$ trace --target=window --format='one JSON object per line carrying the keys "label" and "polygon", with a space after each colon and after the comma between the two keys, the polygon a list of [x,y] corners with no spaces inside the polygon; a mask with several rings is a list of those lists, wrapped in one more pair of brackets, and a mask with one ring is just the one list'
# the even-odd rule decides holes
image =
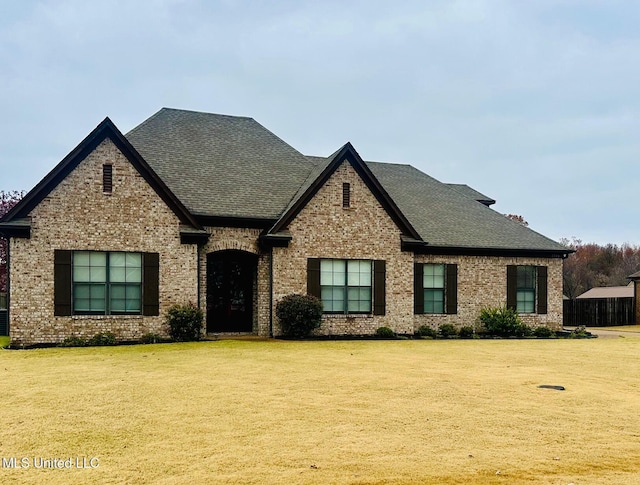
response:
{"label": "window", "polygon": [[444,264],[425,264],[423,273],[424,303],[424,313],[444,313],[444,297],[445,281]]}
{"label": "window", "polygon": [[155,316],[159,315],[159,253],[86,251],[54,250],[54,316],[81,315],[116,315],[125,314]]}
{"label": "window", "polygon": [[372,262],[368,260],[329,260],[320,261],[320,274],[321,296],[325,313],[370,313],[372,305]]}
{"label": "window", "polygon": [[113,166],[110,164],[104,164],[103,167],[103,193],[108,194],[112,194],[113,182],[112,176],[113,172]]}
{"label": "window", "polygon": [[110,252],[76,251],[73,255],[73,311],[77,314],[140,314],[142,306],[142,253]]}
{"label": "window", "polygon": [[349,208],[350,206],[350,183],[343,183],[343,198],[342,202],[343,208]]}
{"label": "window", "polygon": [[532,266],[517,266],[517,281],[516,308],[517,313],[535,313],[536,289],[536,267]]}
{"label": "window", "polygon": [[414,263],[414,314],[457,314],[457,264],[430,263]]}
{"label": "window", "polygon": [[507,268],[507,306],[514,309],[519,313],[530,313],[547,314],[547,266],[519,265],[509,265]]}
{"label": "window", "polygon": [[307,263],[307,293],[323,300],[324,313],[347,314],[362,314],[385,315],[386,311],[386,262],[382,260],[356,260],[308,258]]}

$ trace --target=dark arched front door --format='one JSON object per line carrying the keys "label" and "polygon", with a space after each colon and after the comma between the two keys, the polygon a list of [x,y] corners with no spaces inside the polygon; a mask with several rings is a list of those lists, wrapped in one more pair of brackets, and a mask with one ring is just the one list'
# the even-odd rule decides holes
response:
{"label": "dark arched front door", "polygon": [[224,332],[251,332],[253,328],[253,307],[254,285],[257,267],[257,256],[243,251],[228,250],[208,254],[207,259],[207,333]]}

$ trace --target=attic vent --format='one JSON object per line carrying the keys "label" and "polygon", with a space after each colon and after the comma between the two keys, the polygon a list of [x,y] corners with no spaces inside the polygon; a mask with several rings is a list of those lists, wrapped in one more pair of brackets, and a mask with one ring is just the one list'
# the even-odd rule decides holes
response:
{"label": "attic vent", "polygon": [[350,183],[343,183],[343,187],[342,202],[343,208],[347,208],[350,207]]}
{"label": "attic vent", "polygon": [[113,168],[111,164],[104,164],[103,167],[103,193],[107,194],[111,194],[113,186],[112,176],[113,172]]}

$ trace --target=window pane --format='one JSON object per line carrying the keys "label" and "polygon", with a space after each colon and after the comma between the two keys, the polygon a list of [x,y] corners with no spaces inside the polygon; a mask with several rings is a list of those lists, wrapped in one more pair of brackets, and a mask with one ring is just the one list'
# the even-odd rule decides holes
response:
{"label": "window pane", "polygon": [[126,262],[125,255],[127,253],[121,252],[113,252],[111,253],[110,254],[110,266],[113,267],[124,267],[125,265],[125,260]]}
{"label": "window pane", "polygon": [[90,281],[93,282],[106,282],[106,267],[102,266],[94,266],[92,265],[90,272]]}
{"label": "window pane", "polygon": [[140,268],[141,266],[141,253],[125,253],[126,255],[126,266],[129,267],[136,267]]}
{"label": "window pane", "polygon": [[79,251],[73,253],[73,262],[74,266],[90,266],[90,253],[85,251]]}
{"label": "window pane", "polygon": [[122,267],[113,267],[113,265],[110,269],[110,281],[113,282],[125,282],[126,280],[126,268]]}
{"label": "window pane", "polygon": [[516,311],[520,313],[535,313],[535,290],[518,290],[517,295],[517,304]]}
{"label": "window pane", "polygon": [[444,288],[444,264],[425,264],[423,271],[423,288]]}
{"label": "window pane", "polygon": [[91,252],[89,253],[90,257],[90,265],[93,266],[99,266],[106,267],[106,253],[102,252]]}
{"label": "window pane", "polygon": [[444,290],[438,289],[424,289],[424,309],[425,313],[444,313]]}
{"label": "window pane", "polygon": [[134,268],[127,267],[126,272],[126,281],[130,283],[141,283],[142,281],[142,273],[141,268],[132,267]]}
{"label": "window pane", "polygon": [[124,299],[125,297],[125,288],[127,288],[123,285],[112,285],[111,288],[111,296],[112,300],[115,299]]}
{"label": "window pane", "polygon": [[78,266],[74,264],[73,273],[73,280],[77,282],[86,282],[90,281],[90,267]]}

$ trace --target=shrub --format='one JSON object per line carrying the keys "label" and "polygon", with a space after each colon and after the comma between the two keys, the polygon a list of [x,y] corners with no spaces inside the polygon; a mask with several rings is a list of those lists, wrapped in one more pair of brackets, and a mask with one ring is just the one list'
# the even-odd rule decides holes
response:
{"label": "shrub", "polygon": [[462,339],[473,339],[475,336],[475,331],[473,327],[469,326],[464,326],[460,328],[459,333],[459,337]]}
{"label": "shrub", "polygon": [[144,344],[153,344],[161,342],[165,340],[159,334],[153,333],[146,333],[140,338],[140,342]]}
{"label": "shrub", "polygon": [[438,335],[443,338],[447,339],[448,338],[452,338],[458,336],[458,331],[456,327],[454,325],[450,324],[443,324],[439,326],[438,331]]}
{"label": "shrub", "polygon": [[427,325],[423,325],[418,328],[416,334],[421,337],[436,338],[437,336],[437,331]]}
{"label": "shrub", "polygon": [[296,294],[291,294],[286,296],[276,304],[276,315],[280,322],[283,334],[290,337],[299,338],[307,337],[313,330],[320,327],[323,309],[321,301],[316,297],[310,295]]}
{"label": "shrub", "polygon": [[87,342],[87,345],[92,346],[111,346],[117,344],[117,339],[114,333],[108,332],[103,333],[99,333],[90,338]]}
{"label": "shrub", "polygon": [[59,347],[83,347],[88,345],[87,341],[81,337],[73,336],[72,337],[68,337],[64,339],[61,343],[58,344]]}
{"label": "shrub", "polygon": [[480,321],[486,329],[487,333],[492,336],[507,337],[521,337],[530,335],[531,331],[527,326],[523,324],[519,316],[513,308],[502,307],[482,308],[480,314]]}
{"label": "shrub", "polygon": [[540,327],[536,327],[533,331],[533,335],[538,338],[550,338],[554,336],[554,332],[552,330],[545,326],[538,326]]}
{"label": "shrub", "polygon": [[377,328],[375,332],[375,336],[379,338],[396,338],[396,334],[395,333],[391,328],[384,326]]}
{"label": "shrub", "polygon": [[166,323],[169,328],[169,334],[174,341],[195,341],[200,340],[202,335],[203,313],[201,309],[197,307],[192,303],[183,305],[175,304],[167,310]]}

